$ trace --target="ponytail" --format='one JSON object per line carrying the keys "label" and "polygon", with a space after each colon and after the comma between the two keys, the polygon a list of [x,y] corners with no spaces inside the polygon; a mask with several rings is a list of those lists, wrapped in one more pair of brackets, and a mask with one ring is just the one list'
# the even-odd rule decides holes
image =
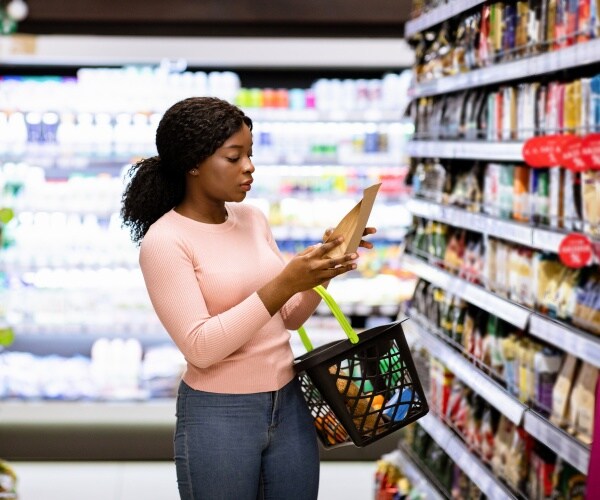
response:
{"label": "ponytail", "polygon": [[184,175],[168,175],[160,157],[154,156],[140,161],[133,165],[128,172],[129,181],[122,196],[121,216],[123,220],[123,225],[130,229],[131,237],[134,242],[139,244],[151,225],[163,215],[180,203],[184,196],[185,184]]}

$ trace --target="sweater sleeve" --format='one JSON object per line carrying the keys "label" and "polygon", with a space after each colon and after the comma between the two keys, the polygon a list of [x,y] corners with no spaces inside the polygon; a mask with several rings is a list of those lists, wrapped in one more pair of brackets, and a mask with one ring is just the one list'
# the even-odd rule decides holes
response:
{"label": "sweater sleeve", "polygon": [[[305,323],[314,312],[321,300],[320,296],[312,290],[307,290],[296,294],[289,299],[280,311],[285,327],[290,330],[296,330]],[[278,247],[266,218],[261,213],[262,219],[264,224],[268,242],[270,246],[279,257],[282,263],[285,265],[285,260]]]}
{"label": "sweater sleeve", "polygon": [[249,296],[237,305],[222,313],[211,316],[208,310],[196,278],[190,252],[182,241],[164,231],[153,232],[151,228],[142,241],[140,252],[140,265],[151,302],[159,319],[188,362],[200,368],[206,368],[224,359],[251,339],[254,334],[271,320],[271,316],[256,292]]}

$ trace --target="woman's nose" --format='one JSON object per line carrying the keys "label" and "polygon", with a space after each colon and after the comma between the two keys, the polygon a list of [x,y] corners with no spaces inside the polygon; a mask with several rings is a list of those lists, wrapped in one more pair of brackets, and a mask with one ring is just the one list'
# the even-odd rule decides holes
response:
{"label": "woman's nose", "polygon": [[243,169],[244,172],[253,173],[255,170],[255,168],[251,158],[249,156],[245,161]]}

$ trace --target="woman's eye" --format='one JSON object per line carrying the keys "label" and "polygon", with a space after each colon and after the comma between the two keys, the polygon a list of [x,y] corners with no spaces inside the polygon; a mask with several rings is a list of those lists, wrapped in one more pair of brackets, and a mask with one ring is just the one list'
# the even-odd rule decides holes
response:
{"label": "woman's eye", "polygon": [[231,158],[227,157],[227,159],[229,162],[234,163],[238,161],[239,160],[239,156],[238,158]]}

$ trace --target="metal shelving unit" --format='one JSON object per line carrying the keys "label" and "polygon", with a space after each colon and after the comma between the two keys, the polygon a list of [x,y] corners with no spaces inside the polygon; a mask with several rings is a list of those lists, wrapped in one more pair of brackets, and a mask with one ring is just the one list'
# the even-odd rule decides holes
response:
{"label": "metal shelving unit", "polygon": [[558,428],[545,418],[534,412],[515,397],[468,361],[461,353],[450,347],[441,335],[436,334],[434,328],[415,311],[411,311],[410,316],[417,325],[416,330],[423,346],[429,351],[431,355],[440,360],[465,384],[517,425],[523,425],[526,431],[548,446],[560,456],[579,469],[582,473],[587,473],[587,468],[589,461],[589,449],[563,430]]}

